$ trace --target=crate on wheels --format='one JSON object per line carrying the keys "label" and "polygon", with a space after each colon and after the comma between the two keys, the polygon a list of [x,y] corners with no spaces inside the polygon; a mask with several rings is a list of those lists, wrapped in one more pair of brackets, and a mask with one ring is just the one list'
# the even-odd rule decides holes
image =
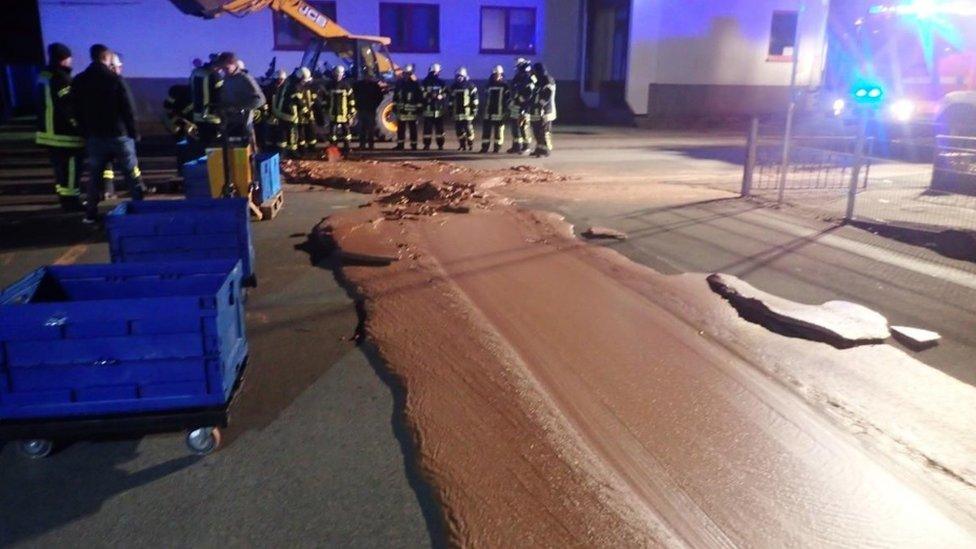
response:
{"label": "crate on wheels", "polygon": [[226,426],[228,409],[246,363],[248,347],[240,288],[243,276],[239,260],[212,260],[159,263],[134,263],[42,267],[0,292],[0,440],[19,440],[21,449],[31,457],[45,457],[56,441],[110,434],[186,430],[189,447],[196,453],[207,454],[219,445],[220,428]]}
{"label": "crate on wheels", "polygon": [[235,259],[241,261],[245,282],[249,285],[257,284],[254,266],[254,251],[248,214],[247,200],[243,198],[213,199],[212,198],[173,200],[133,201],[120,204],[105,218],[112,263],[179,261],[213,259]]}

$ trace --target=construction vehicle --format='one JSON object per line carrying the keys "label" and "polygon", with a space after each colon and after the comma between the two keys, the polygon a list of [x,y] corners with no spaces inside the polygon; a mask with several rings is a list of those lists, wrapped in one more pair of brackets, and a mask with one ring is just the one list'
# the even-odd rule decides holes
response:
{"label": "construction vehicle", "polygon": [[[370,76],[392,87],[399,69],[392,59],[387,49],[391,39],[387,37],[353,34],[303,0],[170,0],[173,4],[185,14],[210,19],[225,14],[241,17],[267,8],[293,19],[311,32],[315,38],[311,40],[303,56],[302,66],[307,67],[316,78],[325,78],[331,71],[331,64],[344,63],[347,75],[359,79]],[[377,111],[377,128],[382,139],[391,140],[396,134],[397,124],[393,115],[392,98],[388,95]]]}

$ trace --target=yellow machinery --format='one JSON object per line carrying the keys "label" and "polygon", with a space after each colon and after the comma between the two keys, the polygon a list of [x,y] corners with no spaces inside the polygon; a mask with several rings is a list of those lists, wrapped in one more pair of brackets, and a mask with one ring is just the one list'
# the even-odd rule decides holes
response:
{"label": "yellow machinery", "polygon": [[[358,79],[369,76],[392,85],[398,69],[387,50],[390,41],[388,37],[362,35],[354,35],[304,1],[300,0],[169,0],[185,14],[210,19],[226,13],[239,17],[264,9],[270,9],[293,19],[311,31],[317,37],[309,43],[301,64],[316,74],[321,74],[320,60],[324,53],[332,53],[346,64],[348,74]],[[392,138],[396,131],[396,123],[391,117],[390,97],[377,110],[377,125],[383,138]]]}

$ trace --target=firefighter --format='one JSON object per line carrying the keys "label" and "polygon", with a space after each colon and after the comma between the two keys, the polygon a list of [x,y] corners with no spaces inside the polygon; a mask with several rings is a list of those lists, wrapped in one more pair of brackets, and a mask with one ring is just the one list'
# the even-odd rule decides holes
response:
{"label": "firefighter", "polygon": [[477,87],[469,80],[467,69],[462,66],[456,72],[455,80],[451,88],[451,109],[455,122],[456,134],[458,138],[460,151],[473,150],[474,138],[474,126],[473,122],[477,113],[479,104]]}
{"label": "firefighter", "polygon": [[423,136],[424,150],[429,150],[432,142],[432,133],[439,150],[443,150],[445,142],[444,125],[446,89],[446,82],[440,77],[441,67],[440,63],[433,63],[430,68],[428,74],[421,84],[423,92]]}
{"label": "firefighter", "polygon": [[352,138],[351,126],[352,120],[356,113],[356,104],[352,86],[349,79],[345,77],[345,66],[336,66],[333,70],[333,81],[323,90],[326,97],[324,103],[328,106],[327,115],[330,125],[330,144],[341,146],[344,154],[348,155]]}
{"label": "firefighter", "polygon": [[506,151],[511,154],[522,154],[527,152],[530,146],[528,112],[529,107],[536,84],[536,78],[532,71],[532,67],[529,61],[523,58],[517,58],[515,73],[511,81],[509,100],[509,116],[512,134],[513,146]]}
{"label": "firefighter", "polygon": [[189,85],[174,85],[169,88],[167,97],[163,104],[165,115],[164,123],[168,131],[178,140],[196,135],[196,125],[192,122],[193,114],[193,105]]}
{"label": "firefighter", "polygon": [[509,87],[504,77],[504,70],[501,65],[497,65],[490,76],[486,94],[486,101],[483,115],[482,142],[481,153],[488,153],[490,146],[494,153],[499,153],[504,143],[505,123],[507,113],[509,97]]}
{"label": "firefighter", "polygon": [[255,112],[255,130],[259,148],[266,148],[275,147],[277,142],[279,121],[273,113],[272,105],[278,91],[284,84],[287,78],[287,73],[283,70],[277,70],[270,78],[263,82],[262,89],[267,101],[262,107]]}
{"label": "firefighter", "polygon": [[68,47],[60,43],[51,43],[48,47],[48,66],[38,75],[37,90],[38,100],[42,114],[39,118],[38,130],[35,135],[35,142],[47,149],[50,161],[54,172],[55,190],[62,209],[66,211],[82,211],[79,186],[83,155],[84,145],[73,111],[71,92],[72,53]]}
{"label": "firefighter", "polygon": [[299,67],[294,72],[276,91],[272,106],[272,113],[278,122],[277,146],[282,153],[293,157],[298,155],[299,143],[299,114],[302,103],[302,87],[311,81],[311,73],[306,67]]}
{"label": "firefighter", "polygon": [[383,100],[384,92],[380,82],[371,75],[368,74],[353,84],[353,91],[358,113],[359,128],[358,132],[360,149],[374,149],[376,133],[377,111]]}
{"label": "firefighter", "polygon": [[[316,126],[324,124],[325,120],[318,108],[319,104],[319,95],[317,86],[312,82],[311,72],[306,69],[303,73],[303,80],[298,90],[299,99],[298,120],[298,147],[301,153],[306,153],[314,151],[318,142]],[[304,78],[305,71],[309,74],[308,79]]]}
{"label": "firefighter", "polygon": [[533,73],[537,80],[537,85],[532,97],[529,116],[531,121],[532,130],[536,143],[536,148],[532,155],[536,157],[548,157],[552,149],[552,124],[556,117],[556,82],[547,72],[546,68],[540,61],[533,65]]}
{"label": "firefighter", "polygon": [[407,130],[409,130],[412,151],[417,149],[417,120],[423,106],[423,92],[414,72],[414,66],[410,63],[405,68],[394,90],[393,101],[398,124],[397,131],[397,144],[394,150],[404,150]]}
{"label": "firefighter", "polygon": [[223,83],[222,75],[215,65],[216,55],[212,54],[210,62],[194,68],[190,75],[189,85],[192,102],[193,122],[198,128],[198,139],[205,145],[214,144],[220,137],[220,128],[221,120],[218,110],[218,96]]}

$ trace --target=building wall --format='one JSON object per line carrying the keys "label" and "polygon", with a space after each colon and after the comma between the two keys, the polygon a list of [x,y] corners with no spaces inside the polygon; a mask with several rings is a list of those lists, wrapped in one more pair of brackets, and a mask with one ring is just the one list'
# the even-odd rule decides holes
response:
{"label": "building wall", "polygon": [[[256,74],[263,74],[272,58],[277,57],[279,68],[290,69],[300,63],[302,52],[274,51],[272,15],[270,11],[258,12],[242,18],[222,16],[210,21],[184,15],[168,1],[158,0],[62,2],[42,0],[39,7],[44,42],[61,41],[72,47],[78,71],[88,63],[87,49],[92,43],[101,42],[124,54],[124,75],[132,81],[134,91],[140,104],[151,109],[161,93],[158,89],[188,76],[193,58],[206,58],[208,53],[226,50],[234,51]],[[450,74],[460,65],[467,66],[472,77],[485,80],[496,63],[508,68],[513,65],[514,54],[480,54],[480,9],[482,5],[536,8],[537,59],[548,62],[551,71],[558,80],[575,81],[578,62],[578,26],[579,0],[418,0],[422,3],[440,3],[440,54],[393,53],[394,58],[401,65],[414,62],[422,74],[432,62],[440,62]],[[357,34],[379,35],[379,0],[337,0],[337,19],[342,26]]]}
{"label": "building wall", "polygon": [[828,0],[727,0],[721,3],[710,0],[633,0],[630,39],[630,55],[626,96],[629,107],[637,114],[732,114],[780,108],[788,96],[785,90],[790,81],[791,63],[767,60],[772,13],[777,10],[800,10],[797,33],[799,54],[798,83],[802,86],[817,86],[821,78],[825,48]]}

